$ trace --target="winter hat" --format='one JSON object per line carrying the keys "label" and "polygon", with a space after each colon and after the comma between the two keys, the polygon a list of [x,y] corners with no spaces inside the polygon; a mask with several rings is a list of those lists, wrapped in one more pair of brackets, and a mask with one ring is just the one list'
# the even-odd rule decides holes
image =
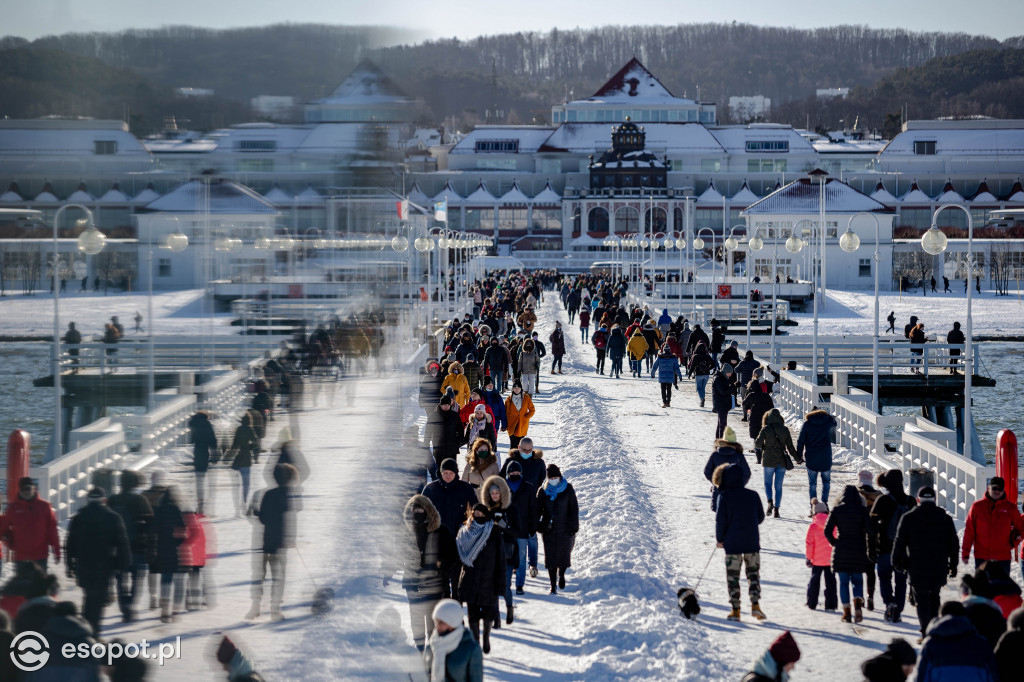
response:
{"label": "winter hat", "polygon": [[893,638],[887,647],[885,653],[890,655],[902,665],[915,665],[917,658],[917,654],[912,645],[906,640],[902,638]]}
{"label": "winter hat", "polygon": [[463,608],[459,602],[453,599],[442,599],[435,606],[431,617],[436,621],[444,622],[450,626],[455,627],[463,624]]}
{"label": "winter hat", "polygon": [[165,483],[165,472],[161,470],[157,470],[152,473],[151,478],[151,482],[153,486],[163,486]]}
{"label": "winter hat", "polygon": [[865,486],[872,486],[874,478],[872,472],[868,470],[862,470],[858,472],[858,480],[860,485]]}
{"label": "winter hat", "polygon": [[867,682],[902,682],[906,679],[900,663],[889,654],[884,653],[861,662],[861,671],[864,677]]}
{"label": "winter hat", "polygon": [[903,475],[901,470],[897,469],[891,469],[878,475],[878,484],[890,492],[903,491]]}
{"label": "winter hat", "polygon": [[553,464],[549,464],[546,470],[546,474],[548,478],[560,478],[562,475],[560,469],[557,465]]}
{"label": "winter hat", "polygon": [[523,470],[522,465],[518,462],[513,460],[508,463],[506,471],[506,475],[510,476],[514,473],[522,474]]}
{"label": "winter hat", "polygon": [[475,354],[471,353],[467,354],[467,362],[474,362],[476,358],[475,359]]}
{"label": "winter hat", "polygon": [[732,428],[727,426],[723,434],[723,439],[731,443],[737,443],[738,441],[735,432]]}
{"label": "winter hat", "polygon": [[523,387],[522,383],[520,379],[516,379],[513,383],[513,388],[517,387],[521,388]]}
{"label": "winter hat", "polygon": [[730,345],[732,347],[738,347],[738,341],[734,340],[733,340]]}
{"label": "winter hat", "polygon": [[473,506],[472,512],[474,516],[478,512],[485,514],[485,521],[492,519],[492,513],[489,507],[482,503],[478,503]]}
{"label": "winter hat", "polygon": [[798,662],[801,656],[799,648],[789,630],[783,633],[773,642],[769,648],[770,653],[780,668],[788,664]]}
{"label": "winter hat", "polygon": [[734,370],[733,369],[732,365],[728,363],[726,363],[722,365],[721,371],[726,374],[732,374]]}
{"label": "winter hat", "polygon": [[936,492],[934,488],[930,486],[923,486],[918,491],[917,495],[920,501],[925,502],[935,502],[936,496]]}
{"label": "winter hat", "polygon": [[450,471],[458,474],[458,466],[456,460],[451,458],[447,458],[442,462],[440,467],[441,471]]}
{"label": "winter hat", "polygon": [[764,375],[764,371],[763,368],[759,367],[753,371],[753,376],[756,378],[762,377]]}
{"label": "winter hat", "polygon": [[816,498],[812,498],[811,502],[812,512],[813,514],[824,513],[828,513],[828,509],[827,505]]}
{"label": "winter hat", "polygon": [[476,387],[471,390],[471,394],[477,394],[482,400],[483,396],[483,389],[478,387]]}
{"label": "winter hat", "polygon": [[1005,480],[1001,477],[997,476],[990,479],[988,485],[991,487],[1001,490],[1005,489]]}
{"label": "winter hat", "polygon": [[38,482],[34,478],[27,476],[20,478],[18,483],[19,487],[32,486],[36,486]]}
{"label": "winter hat", "polygon": [[494,384],[494,378],[489,375],[487,375],[484,379],[484,387],[489,386],[493,386]]}
{"label": "winter hat", "polygon": [[106,494],[105,490],[101,487],[97,486],[93,486],[88,493],[87,498],[91,500],[97,500],[105,498]]}
{"label": "winter hat", "polygon": [[439,401],[439,405],[451,405],[452,401],[452,395],[445,393],[447,394],[442,395]]}
{"label": "winter hat", "polygon": [[238,650],[236,646],[230,638],[226,635],[224,635],[217,649],[216,656],[218,662],[225,664],[229,664]]}

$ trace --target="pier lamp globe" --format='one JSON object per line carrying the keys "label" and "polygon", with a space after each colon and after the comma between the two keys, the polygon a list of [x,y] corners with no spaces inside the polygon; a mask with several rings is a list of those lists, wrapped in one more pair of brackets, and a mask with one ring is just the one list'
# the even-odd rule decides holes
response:
{"label": "pier lamp globe", "polygon": [[396,235],[391,241],[391,246],[395,252],[405,252],[408,248],[409,244],[408,240],[405,236],[401,235]]}
{"label": "pier lamp globe", "polygon": [[434,246],[433,240],[428,237],[423,237],[421,236],[414,240],[414,248],[418,251],[423,252],[432,250]]}
{"label": "pier lamp globe", "polygon": [[860,246],[860,237],[848,227],[847,231],[839,238],[839,246],[844,252],[851,253],[855,252]]}
{"label": "pier lamp globe", "polygon": [[760,237],[756,235],[752,237],[748,240],[748,249],[753,252],[760,251],[763,247],[763,241]]}
{"label": "pier lamp globe", "polygon": [[693,241],[693,245],[694,249],[698,250],[702,250],[704,248],[705,244],[704,240],[698,236]]}
{"label": "pier lamp globe", "polygon": [[649,248],[650,244],[649,240],[645,238],[645,239],[640,240],[639,245],[641,248],[645,249]]}
{"label": "pier lamp globe", "polygon": [[799,253],[802,249],[804,244],[800,238],[796,236],[792,236],[786,240],[785,246],[786,250],[793,254]]}
{"label": "pier lamp globe", "polygon": [[682,238],[677,238],[675,241],[675,245],[677,249],[682,250],[685,248],[686,244],[685,240]]}
{"label": "pier lamp globe", "polygon": [[734,237],[730,236],[725,240],[724,245],[725,249],[729,251],[735,251],[738,247],[738,240]]}
{"label": "pier lamp globe", "polygon": [[105,248],[106,242],[106,238],[104,234],[88,221],[79,221],[79,223],[85,222],[87,225],[84,231],[78,237],[78,247],[81,252],[87,255],[97,255]]}
{"label": "pier lamp globe", "polygon": [[663,243],[665,250],[671,250],[675,248],[676,242],[673,238],[667,237]]}
{"label": "pier lamp globe", "polygon": [[164,243],[164,248],[174,253],[181,253],[188,247],[189,241],[188,236],[179,229],[166,237]]}
{"label": "pier lamp globe", "polygon": [[943,233],[933,224],[921,238],[921,244],[924,251],[931,255],[936,255],[940,254],[946,250],[948,242],[947,236]]}
{"label": "pier lamp globe", "polygon": [[449,248],[449,239],[443,235],[438,239],[437,246],[441,249],[445,249]]}

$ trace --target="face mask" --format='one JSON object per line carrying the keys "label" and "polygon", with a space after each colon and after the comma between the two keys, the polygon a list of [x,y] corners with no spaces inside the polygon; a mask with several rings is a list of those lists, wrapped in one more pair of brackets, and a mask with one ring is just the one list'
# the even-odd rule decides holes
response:
{"label": "face mask", "polygon": [[520,474],[510,474],[508,477],[509,482],[514,483],[519,482],[522,478]]}
{"label": "face mask", "polygon": [[490,455],[490,451],[488,450],[482,449],[478,451],[478,456],[482,458],[486,458]]}
{"label": "face mask", "polygon": [[559,485],[561,481],[561,478],[550,478],[548,481],[550,485],[555,486]]}
{"label": "face mask", "polygon": [[520,451],[521,456],[525,459],[528,459],[532,457],[532,450],[528,452],[524,451]]}

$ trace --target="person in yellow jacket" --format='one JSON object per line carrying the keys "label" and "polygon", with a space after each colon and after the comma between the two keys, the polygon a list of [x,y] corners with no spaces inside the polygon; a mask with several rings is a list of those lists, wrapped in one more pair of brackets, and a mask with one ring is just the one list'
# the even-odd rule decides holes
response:
{"label": "person in yellow jacket", "polygon": [[512,392],[505,402],[507,421],[507,430],[510,440],[510,449],[517,449],[523,437],[527,435],[530,419],[536,412],[530,395],[524,392],[521,381],[517,379],[513,385]]}
{"label": "person in yellow jacket", "polygon": [[468,404],[470,397],[470,388],[467,380],[464,374],[462,364],[458,362],[452,362],[449,368],[449,374],[444,380],[441,386],[441,393],[444,394],[449,386],[455,391],[455,399],[460,409]]}
{"label": "person in yellow jacket", "polygon": [[634,377],[640,377],[640,362],[645,356],[649,348],[646,338],[638,327],[633,333],[627,344],[627,351],[630,357],[630,365],[631,371]]}

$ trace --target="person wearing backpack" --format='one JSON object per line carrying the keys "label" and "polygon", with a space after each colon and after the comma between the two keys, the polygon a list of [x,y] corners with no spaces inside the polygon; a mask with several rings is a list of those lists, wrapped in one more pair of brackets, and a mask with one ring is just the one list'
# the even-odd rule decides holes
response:
{"label": "person wearing backpack", "polygon": [[136,490],[141,484],[140,474],[130,470],[121,471],[120,492],[109,499],[108,506],[121,517],[125,527],[131,552],[130,567],[126,570],[119,570],[116,574],[118,600],[123,622],[129,623],[134,621],[133,605],[144,584],[147,564],[147,544],[153,518],[153,510],[147,498]]}
{"label": "person wearing backpack", "polygon": [[592,342],[596,350],[596,371],[600,374],[604,374],[606,350],[607,349],[608,333],[606,326],[602,324],[599,328],[593,335]]}
{"label": "person wearing backpack", "polygon": [[875,558],[878,578],[879,591],[886,608],[884,617],[887,622],[901,623],[900,616],[905,605],[907,589],[907,573],[894,572],[891,555],[897,530],[903,514],[916,505],[916,501],[905,493],[903,487],[903,475],[900,469],[891,469],[876,476],[877,483],[886,492],[876,499],[870,511],[870,519],[875,529],[874,536],[869,538],[869,558]]}

